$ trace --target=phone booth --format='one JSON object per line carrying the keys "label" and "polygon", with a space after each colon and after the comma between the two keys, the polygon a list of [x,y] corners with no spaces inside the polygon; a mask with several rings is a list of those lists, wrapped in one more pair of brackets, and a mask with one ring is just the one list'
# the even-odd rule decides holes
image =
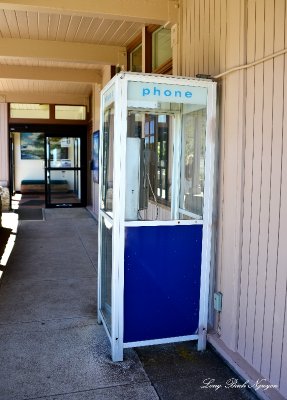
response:
{"label": "phone booth", "polygon": [[199,349],[205,349],[208,311],[209,277],[211,253],[216,117],[216,84],[210,80],[122,72],[115,76],[101,92],[100,183],[98,307],[98,323],[103,323],[110,341],[113,361],[122,361],[124,348],[164,343],[197,340]]}

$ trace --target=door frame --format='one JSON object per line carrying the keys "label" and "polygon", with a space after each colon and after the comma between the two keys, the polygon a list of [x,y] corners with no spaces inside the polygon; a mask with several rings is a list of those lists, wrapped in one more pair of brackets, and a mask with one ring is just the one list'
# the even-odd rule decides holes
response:
{"label": "door frame", "polygon": [[[80,153],[81,161],[80,165],[81,175],[80,181],[81,187],[81,203],[73,204],[72,207],[85,207],[87,204],[87,124],[77,125],[55,124],[16,124],[12,123],[14,124],[9,124],[9,132],[13,133],[14,132],[43,132],[45,136],[45,144],[46,142],[46,137],[79,137],[81,140],[81,148]],[[10,150],[10,157],[9,161],[10,169],[10,180],[15,177],[15,171],[12,171],[12,163],[15,162],[11,159],[12,155]],[[47,194],[47,182],[45,185],[45,206],[48,208],[60,208],[56,204],[48,205],[46,200]],[[46,178],[46,171],[45,173],[45,180]],[[46,147],[45,149],[45,155],[46,153]]]}

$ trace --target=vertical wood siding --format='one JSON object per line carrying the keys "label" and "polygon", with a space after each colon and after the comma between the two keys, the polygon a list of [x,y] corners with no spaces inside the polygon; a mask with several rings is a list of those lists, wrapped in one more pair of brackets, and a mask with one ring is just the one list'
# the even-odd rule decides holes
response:
{"label": "vertical wood siding", "polygon": [[[219,127],[219,173],[217,179],[218,210],[216,258],[216,278],[215,289],[223,292],[223,309],[221,315],[215,318],[215,328],[227,346],[237,352],[265,378],[278,386],[281,394],[287,398],[287,241],[287,109],[287,55],[283,55],[242,71],[227,75],[219,81],[218,90],[220,106]],[[181,56],[179,69],[183,75],[194,76],[199,73],[215,75],[234,67],[255,61],[287,47],[287,5],[285,0],[186,0],[182,0],[181,21]]]}
{"label": "vertical wood siding", "polygon": [[0,147],[1,151],[0,160],[0,181],[3,181],[4,183],[8,183],[9,178],[9,174],[8,151],[8,125],[7,104],[5,103],[0,103]]}

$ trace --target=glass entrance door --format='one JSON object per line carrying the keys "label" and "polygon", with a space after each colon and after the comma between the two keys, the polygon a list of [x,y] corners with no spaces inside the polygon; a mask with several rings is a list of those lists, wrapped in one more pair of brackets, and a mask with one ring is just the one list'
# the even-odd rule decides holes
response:
{"label": "glass entrance door", "polygon": [[45,172],[46,194],[46,207],[68,207],[83,206],[82,189],[81,180],[82,182],[81,153],[81,137],[58,137],[46,136],[45,157]]}

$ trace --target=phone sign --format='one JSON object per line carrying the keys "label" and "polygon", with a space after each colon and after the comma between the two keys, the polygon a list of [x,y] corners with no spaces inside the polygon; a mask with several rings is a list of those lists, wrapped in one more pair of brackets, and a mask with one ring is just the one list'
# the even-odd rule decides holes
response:
{"label": "phone sign", "polygon": [[156,101],[163,102],[182,103],[202,105],[207,105],[207,88],[203,87],[178,85],[146,82],[128,82],[128,101]]}

